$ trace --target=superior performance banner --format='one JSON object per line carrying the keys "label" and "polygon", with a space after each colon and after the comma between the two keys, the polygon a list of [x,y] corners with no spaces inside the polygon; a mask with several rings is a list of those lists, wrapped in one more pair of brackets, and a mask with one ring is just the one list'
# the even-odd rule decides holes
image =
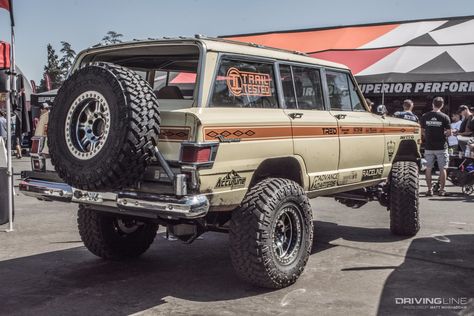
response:
{"label": "superior performance banner", "polygon": [[462,94],[474,92],[474,81],[446,81],[442,82],[427,82],[405,83],[368,83],[359,85],[362,93],[366,95],[403,95],[426,94],[455,94],[457,93]]}

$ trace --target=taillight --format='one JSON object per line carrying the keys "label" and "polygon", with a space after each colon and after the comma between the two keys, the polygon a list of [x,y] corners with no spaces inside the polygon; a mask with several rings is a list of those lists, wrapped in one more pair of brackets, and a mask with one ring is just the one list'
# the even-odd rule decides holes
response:
{"label": "taillight", "polygon": [[31,138],[32,143],[30,153],[31,154],[37,155],[41,153],[43,149],[44,145],[44,137],[32,137],[32,140]]}
{"label": "taillight", "polygon": [[216,154],[219,143],[211,142],[213,143],[199,143],[183,142],[181,148],[180,163],[185,164],[189,164],[202,166],[207,165],[212,165],[215,159]]}
{"label": "taillight", "polygon": [[182,151],[182,162],[187,163],[193,163],[198,162],[196,163],[208,162],[210,161],[211,149],[212,148],[206,148],[188,147],[184,147]]}

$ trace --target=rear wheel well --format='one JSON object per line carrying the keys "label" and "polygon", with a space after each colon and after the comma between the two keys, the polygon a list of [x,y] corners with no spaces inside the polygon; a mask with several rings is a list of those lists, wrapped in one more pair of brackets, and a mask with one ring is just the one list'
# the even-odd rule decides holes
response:
{"label": "rear wheel well", "polygon": [[296,182],[301,186],[303,186],[303,180],[301,167],[299,163],[296,158],[290,157],[284,157],[278,158],[268,159],[262,162],[259,166],[255,171],[249,186],[252,187],[259,182],[265,179],[270,177],[277,178],[283,178],[291,180]]}

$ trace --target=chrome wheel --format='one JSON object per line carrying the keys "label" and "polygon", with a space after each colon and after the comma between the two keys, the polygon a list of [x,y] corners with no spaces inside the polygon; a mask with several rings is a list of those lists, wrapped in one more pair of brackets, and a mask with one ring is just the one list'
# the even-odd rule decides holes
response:
{"label": "chrome wheel", "polygon": [[273,226],[272,245],[272,249],[275,257],[280,264],[285,265],[289,265],[294,262],[298,255],[302,241],[302,221],[299,210],[296,205],[290,203],[283,206],[277,214],[275,222]]}
{"label": "chrome wheel", "polygon": [[89,159],[98,154],[103,147],[109,134],[110,126],[110,111],[109,106],[103,95],[96,91],[87,91],[78,96],[74,101],[68,112],[65,124],[65,136],[67,145],[71,153],[77,158],[82,160]]}

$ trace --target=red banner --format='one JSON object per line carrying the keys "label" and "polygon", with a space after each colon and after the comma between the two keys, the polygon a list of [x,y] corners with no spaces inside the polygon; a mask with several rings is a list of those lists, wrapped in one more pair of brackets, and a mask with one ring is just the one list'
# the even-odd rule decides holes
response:
{"label": "red banner", "polygon": [[10,1],[8,0],[0,0],[0,8],[6,9],[6,10],[10,11],[11,7],[10,6]]}
{"label": "red banner", "polygon": [[52,86],[51,79],[48,73],[44,73],[45,86],[46,86],[47,91],[52,90]]}
{"label": "red banner", "polygon": [[10,60],[10,44],[5,42],[1,42],[0,40],[0,69],[9,69],[11,61]]}

